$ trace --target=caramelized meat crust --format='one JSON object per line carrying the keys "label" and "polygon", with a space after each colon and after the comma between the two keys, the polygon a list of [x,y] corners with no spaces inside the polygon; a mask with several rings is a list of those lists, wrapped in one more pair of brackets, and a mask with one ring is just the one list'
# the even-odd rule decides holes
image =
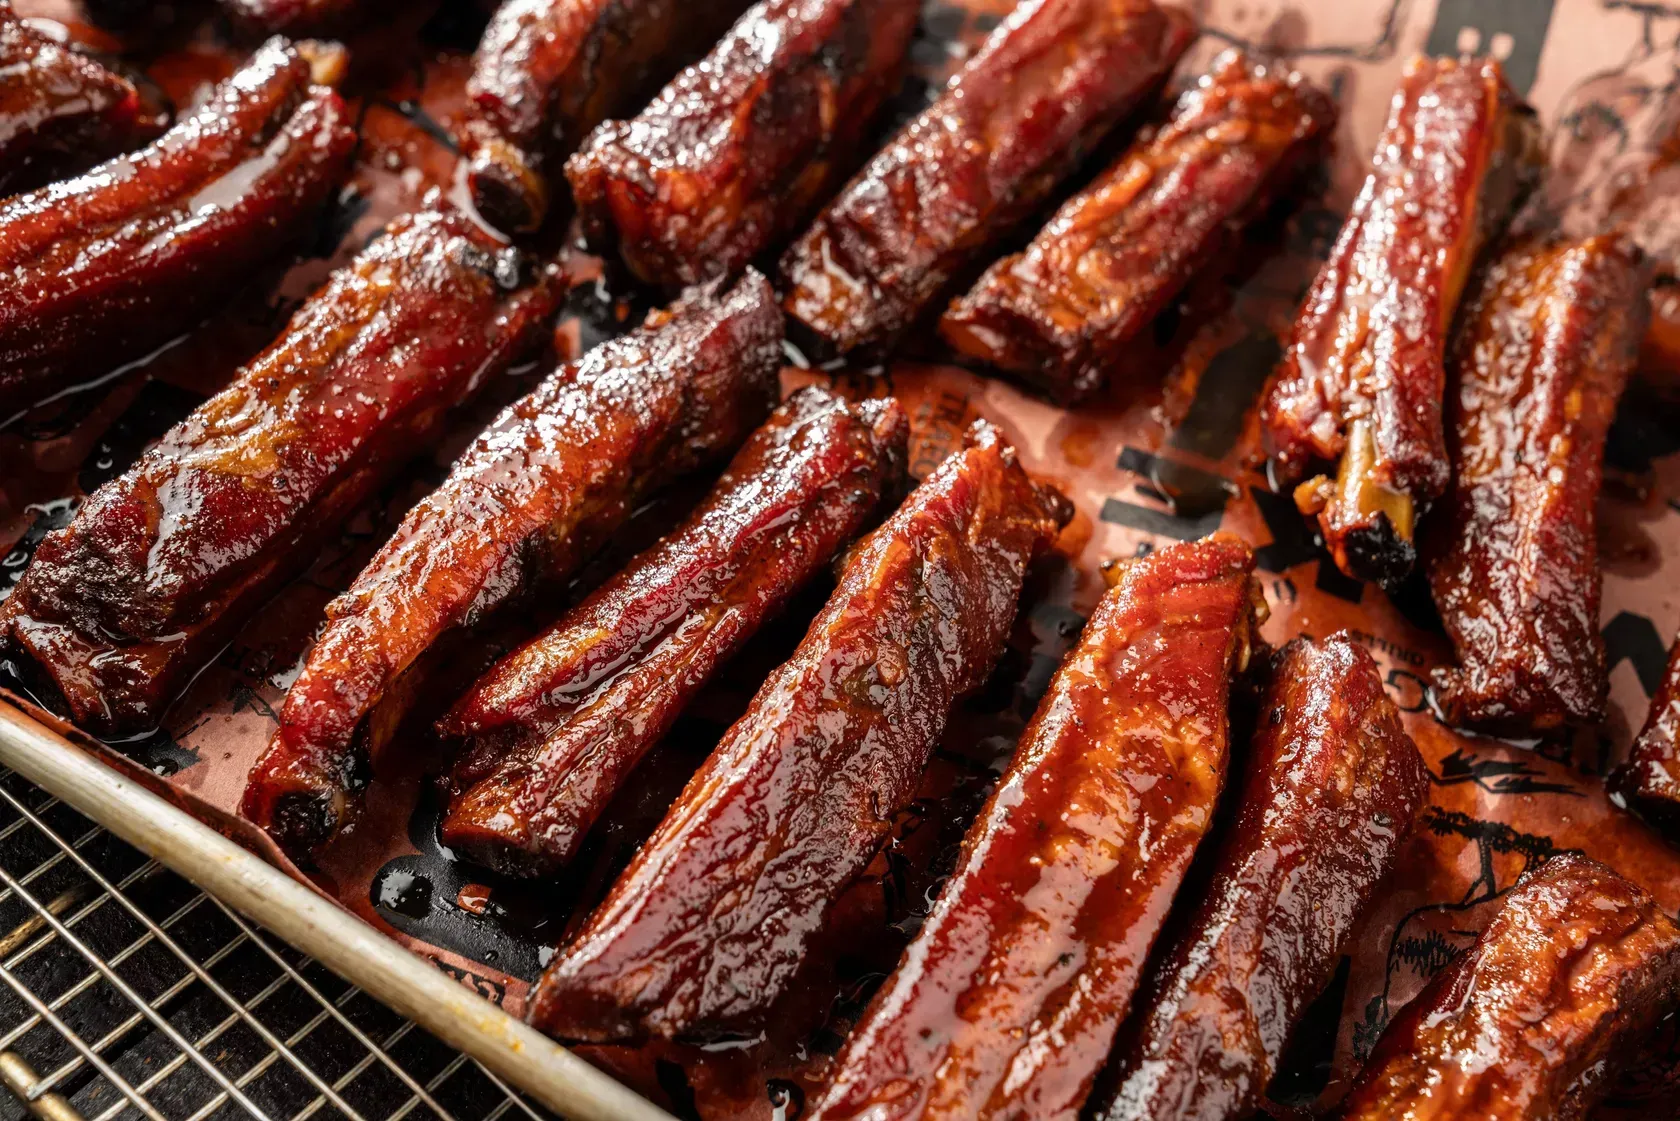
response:
{"label": "caramelized meat crust", "polygon": [[1250,548],[1232,536],[1215,536],[1162,549],[1129,564],[1088,621],[1078,646],[1065,658],[995,791],[965,838],[956,868],[920,932],[850,1037],[810,1119],[1076,1119],[1127,1012],[1145,960],[1216,807],[1227,764],[1230,684],[1247,663],[1263,604]]}
{"label": "caramelized meat crust", "polygon": [[168,119],[158,106],[147,103],[133,83],[89,57],[33,29],[5,0],[0,0],[0,196],[35,188],[65,176],[75,174],[112,155],[135,148],[156,136]]}
{"label": "caramelized meat crust", "polygon": [[1327,97],[1298,73],[1252,61],[1236,50],[1222,53],[1196,85],[1182,95],[1165,125],[1141,136],[1115,164],[1065,204],[1025,250],[994,263],[971,291],[953,303],[941,322],[942,335],[960,353],[1017,376],[1060,403],[1072,403],[1101,387],[1133,341],[1246,223],[1264,211],[1319,149],[1334,125],[1335,108]]}
{"label": "caramelized meat crust", "polygon": [[532,278],[516,252],[499,246],[455,212],[431,211],[401,218],[299,309],[280,338],[117,477],[91,495],[68,526],[45,537],[12,595],[0,606],[0,643],[27,659],[27,672],[49,687],[78,725],[100,734],[130,734],[154,728],[175,695],[272,592],[303,569],[346,516],[398,468],[424,452],[440,433],[447,413],[529,345],[558,302],[559,277],[546,272]]}
{"label": "caramelized meat crust", "polygon": [[671,288],[735,273],[809,221],[812,212],[852,170],[879,109],[896,88],[920,7],[918,0],[764,0],[748,12],[702,63],[686,68],[636,119],[603,123],[567,165],[567,175],[591,245],[606,253],[615,248],[630,270],[644,282]]}
{"label": "caramelized meat crust", "polygon": [[1337,1116],[1342,1121],[1579,1121],[1590,1114],[1646,1034],[1680,1007],[1680,929],[1640,887],[1583,855],[1558,855],[1522,878],[1474,946],[1451,964],[1390,1022]]}
{"label": "caramelized meat crust", "polygon": [[1453,395],[1448,403],[1454,484],[1425,536],[1428,575],[1442,621],[1456,648],[1459,666],[1436,673],[1439,704],[1452,722],[1507,735],[1538,736],[1567,724],[1590,725],[1602,719],[1609,685],[1598,619],[1602,578],[1598,562],[1596,512],[1605,440],[1624,386],[1634,367],[1648,320],[1649,271],[1637,247],[1614,236],[1579,240],[1525,239],[1504,249],[1481,279],[1479,296],[1468,305],[1455,345]]}
{"label": "caramelized meat crust", "polygon": [[728,453],[766,416],[773,402],[781,355],[781,323],[767,280],[751,272],[734,290],[697,289],[635,331],[606,343],[559,370],[502,413],[458,460],[444,484],[416,505],[347,591],[327,606],[327,623],[284,701],[277,734],[249,778],[242,811],[296,856],[306,853],[341,827],[364,777],[366,762],[393,733],[425,677],[426,655],[453,631],[473,624],[530,589],[571,572],[655,489]]}
{"label": "caramelized meat crust", "polygon": [[714,671],[877,515],[885,497],[901,493],[909,426],[903,409],[891,397],[854,406],[815,386],[798,391],[749,439],[710,494],[679,528],[633,562],[543,634],[510,655],[484,676],[439,725],[445,736],[471,738],[453,774],[454,795],[441,830],[446,846],[502,873],[526,876],[549,874],[570,859],[599,814],[635,766]]}
{"label": "caramelized meat crust", "polygon": [[532,1024],[560,1038],[708,1037],[752,1027],[787,986],[837,894],[868,865],[897,813],[909,802],[955,698],[981,685],[1003,649],[1028,562],[1048,546],[1072,512],[1063,497],[1031,481],[998,431],[981,420],[970,430],[968,444],[932,473],[886,522],[850,552],[837,589],[790,660],[772,675],[684,791],[577,938],[562,949],[532,992],[529,1016]]}
{"label": "caramelized meat crust", "polygon": [[1416,58],[1409,64],[1394,98],[1363,189],[1299,313],[1291,341],[1262,406],[1261,420],[1277,479],[1292,484],[1314,463],[1337,463],[1335,479],[1320,475],[1295,489],[1301,512],[1317,517],[1330,550],[1344,573],[1395,587],[1415,564],[1414,527],[1431,502],[1445,491],[1451,476],[1442,415],[1447,338],[1470,271],[1481,249],[1497,237],[1538,180],[1543,158],[1536,116],[1509,90],[1497,61]]}
{"label": "caramelized meat crust", "polygon": [[1150,0],[1024,0],[953,79],[936,102],[909,124],[861,170],[786,253],[782,263],[786,310],[807,343],[826,355],[860,351],[872,357],[885,352],[952,283],[963,282],[995,241],[1029,218],[1114,126],[1159,87],[1194,36],[1193,21],[1179,9],[1158,7]]}
{"label": "caramelized meat crust", "polygon": [[1214,859],[1214,878],[1187,931],[1156,970],[1138,1039],[1122,1053],[1119,1091],[1098,1116],[1105,1121],[1235,1121],[1257,1113],[1296,1019],[1328,982],[1374,892],[1395,864],[1429,789],[1428,774],[1370,655],[1344,633],[1321,642],[1299,638],[1281,652],[1266,692],[1234,823]]}
{"label": "caramelized meat crust", "polygon": [[530,233],[541,227],[550,208],[550,175],[557,179],[562,163],[598,124],[640,108],[680,67],[702,55],[748,6],[749,0],[506,0],[491,18],[478,47],[468,87],[469,105],[461,140],[469,190],[475,207],[485,218],[509,233]]}
{"label": "caramelized meat crust", "polygon": [[[334,91],[311,83],[311,65],[303,50],[276,38],[260,49],[240,71],[217,87],[207,103],[141,152],[117,157],[84,175],[0,202],[0,416],[143,355],[195,324],[261,266],[310,228],[309,218],[337,187],[346,171],[355,136],[345,105]],[[307,53],[325,66],[335,54],[309,45]]]}
{"label": "caramelized meat crust", "polygon": [[1611,776],[1610,787],[1614,798],[1622,806],[1633,811],[1664,833],[1672,843],[1680,844],[1680,638],[1671,649],[1664,677],[1652,702],[1645,725],[1633,745],[1629,759]]}

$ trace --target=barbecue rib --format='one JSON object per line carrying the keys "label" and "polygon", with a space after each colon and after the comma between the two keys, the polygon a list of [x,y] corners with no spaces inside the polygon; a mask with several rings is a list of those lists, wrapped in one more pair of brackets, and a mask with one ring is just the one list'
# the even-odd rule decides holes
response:
{"label": "barbecue rib", "polygon": [[1457,650],[1459,667],[1435,672],[1440,708],[1452,722],[1506,735],[1534,737],[1566,725],[1593,725],[1603,718],[1609,682],[1599,624],[1601,584],[1595,519],[1605,440],[1646,330],[1649,271],[1637,247],[1614,236],[1578,240],[1524,239],[1504,249],[1481,278],[1479,297],[1468,303],[1454,347],[1455,388],[1447,406],[1454,485],[1424,535],[1427,570],[1443,623]]}
{"label": "barbecue rib", "polygon": [[35,30],[4,0],[0,0],[0,196],[30,189],[82,171],[101,160],[136,147],[155,137],[167,122],[167,113],[142,97],[135,84],[91,58]]}
{"label": "barbecue rib", "polygon": [[327,623],[284,701],[278,732],[249,779],[242,811],[296,856],[306,853],[341,827],[365,778],[367,760],[388,740],[413,702],[442,639],[520,596],[571,571],[655,489],[730,452],[766,415],[773,401],[781,355],[781,323],[767,280],[752,272],[730,293],[715,285],[691,293],[636,331],[606,343],[551,375],[528,395],[507,408],[459,459],[444,483],[409,512],[393,536],[327,611]]}
{"label": "barbecue rib", "polygon": [[425,451],[441,432],[447,413],[532,342],[558,301],[560,278],[546,272],[532,279],[516,251],[501,248],[458,213],[433,211],[401,218],[297,311],[283,335],[124,472],[91,495],[68,526],[45,537],[14,592],[0,606],[0,646],[24,655],[28,676],[47,685],[78,725],[100,734],[130,734],[155,727],[172,698],[271,594],[305,567],[344,519],[394,471]]}
{"label": "barbecue rib", "polygon": [[685,69],[636,119],[603,123],[565,169],[590,243],[603,254],[615,250],[643,282],[672,288],[735,273],[798,229],[851,171],[880,108],[896,88],[920,7],[919,0],[761,0],[701,63]]}
{"label": "barbecue rib", "polygon": [[1639,886],[1580,854],[1557,855],[1521,879],[1473,947],[1454,961],[1389,1023],[1336,1117],[1348,1121],[1580,1121],[1589,1115],[1646,1034],[1680,1007],[1680,929]]}
{"label": "barbecue rib", "polygon": [[1194,275],[1232,241],[1238,229],[1263,212],[1319,149],[1334,124],[1335,108],[1327,97],[1296,72],[1250,61],[1239,51],[1223,52],[1196,85],[1183,94],[1165,125],[1140,137],[1120,160],[1064,205],[1024,251],[996,262],[969,293],[953,303],[940,324],[945,339],[960,353],[1017,376],[1057,401],[1070,404],[1100,388],[1136,337],[1171,303]]}
{"label": "barbecue rib", "polygon": [[1646,723],[1635,741],[1628,759],[1611,777],[1609,786],[1618,803],[1636,813],[1664,833],[1672,843],[1680,844],[1680,637],[1671,649],[1663,679],[1652,701]]}
{"label": "barbecue rib", "polygon": [[690,783],[579,936],[562,949],[532,992],[529,1017],[534,1025],[561,1038],[706,1037],[751,1028],[787,986],[836,895],[868,865],[898,812],[910,801],[955,697],[982,684],[1003,648],[1028,563],[1050,543],[1071,512],[1062,496],[1031,481],[998,431],[981,420],[970,431],[967,444],[928,477],[885,524],[851,550],[836,591],[791,659],[773,674]]}
{"label": "barbecue rib", "polygon": [[1227,765],[1230,685],[1249,659],[1263,605],[1250,548],[1232,536],[1219,535],[1162,549],[1127,565],[1055,676],[1001,781],[965,838],[956,868],[918,935],[853,1032],[810,1119],[1074,1119],[1105,1061],[1168,907],[1212,818]]}
{"label": "barbecue rib", "polygon": [[1451,476],[1442,418],[1445,348],[1457,306],[1478,253],[1497,236],[1538,180],[1542,157],[1536,116],[1509,89],[1497,62],[1418,58],[1410,62],[1393,100],[1365,185],[1299,313],[1289,347],[1263,403],[1261,418],[1277,479],[1292,484],[1314,463],[1337,462],[1336,477],[1319,476],[1295,488],[1301,512],[1317,516],[1329,549],[1344,573],[1395,587],[1415,564],[1414,527],[1431,502],[1445,490]]}
{"label": "barbecue rib", "polygon": [[541,635],[499,663],[459,701],[439,728],[448,737],[473,737],[453,772],[454,796],[441,830],[445,845],[503,873],[527,876],[550,874],[569,859],[618,787],[712,673],[826,564],[903,485],[908,425],[903,409],[891,397],[854,406],[815,386],[799,390],[748,441],[705,501],[679,527]]}
{"label": "barbecue rib", "polygon": [[1330,980],[1352,932],[1378,886],[1392,869],[1429,790],[1428,774],[1368,653],[1344,633],[1322,642],[1299,638],[1281,652],[1266,692],[1234,823],[1216,855],[1213,880],[1189,927],[1152,979],[1137,1041],[1121,1053],[1121,1085],[1099,1116],[1104,1121],[1234,1121],[1257,1113],[1296,1019]]}
{"label": "barbecue rib", "polygon": [[335,91],[311,83],[311,58],[324,69],[342,66],[342,51],[273,39],[199,109],[147,148],[109,161],[84,175],[0,202],[0,417],[75,383],[88,381],[161,345],[192,326],[259,267],[310,230],[309,219],[335,189],[346,172],[355,137],[345,106]]}
{"label": "barbecue rib", "polygon": [[951,284],[963,281],[996,241],[1032,215],[1113,127],[1158,88],[1194,36],[1193,21],[1178,8],[1159,8],[1150,0],[1023,0],[931,105],[868,163],[787,252],[782,263],[787,313],[821,354],[882,355]]}
{"label": "barbecue rib", "polygon": [[494,13],[478,47],[468,88],[468,117],[461,136],[469,192],[477,209],[488,220],[509,233],[531,233],[541,227],[550,208],[550,178],[557,180],[564,160],[599,123],[638,109],[683,65],[701,56],[748,6],[749,0],[508,0]]}

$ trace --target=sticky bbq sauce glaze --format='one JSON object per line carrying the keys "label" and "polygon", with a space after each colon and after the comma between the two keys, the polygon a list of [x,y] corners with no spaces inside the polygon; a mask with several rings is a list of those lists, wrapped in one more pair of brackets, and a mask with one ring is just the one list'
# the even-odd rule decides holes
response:
{"label": "sticky bbq sauce glaze", "polygon": [[[44,534],[67,523],[83,497],[114,476],[277,336],[298,304],[398,214],[415,209],[431,188],[463,200],[453,132],[483,14],[470,0],[447,0],[439,11],[347,39],[354,62],[344,90],[362,136],[351,181],[321,216],[302,253],[264,269],[204,324],[124,368],[88,372],[83,384],[19,415],[0,418],[0,599],[11,589]],[[1083,621],[1064,607],[1074,573],[1054,556],[1031,572],[1008,651],[985,689],[960,703],[913,804],[896,818],[888,845],[842,899],[804,974],[755,1036],[698,1046],[584,1047],[580,1053],[681,1116],[795,1118],[816,1091],[846,1032],[920,926],[969,822],[1003,767],[1052,670]],[[518,883],[458,861],[435,840],[441,801],[430,784],[447,763],[421,712],[403,728],[405,765],[374,779],[389,790],[363,828],[407,834],[413,854],[354,869],[350,844],[325,853],[314,878],[359,913],[372,913],[400,932],[513,977],[535,978],[555,944],[580,924],[766,675],[790,654],[833,586],[825,577],[726,666],[634,774],[559,882]],[[245,677],[256,649],[269,682],[283,684],[309,641],[326,597],[349,580],[410,504],[436,484],[473,434],[556,364],[634,325],[651,305],[648,296],[573,248],[571,235],[558,247],[576,284],[545,352],[506,374],[465,410],[433,457],[402,474],[345,527],[344,539],[257,619],[203,679],[222,678],[235,656]],[[82,4],[62,0],[21,0],[24,15],[58,21],[76,40],[136,65],[177,108],[189,107],[245,57],[211,12],[185,3],[180,21],[120,33],[94,25]],[[712,480],[693,479],[656,500],[558,596],[572,602],[677,523]],[[161,730],[111,746],[162,774],[217,763],[179,746],[201,710],[223,699],[201,680],[173,709]],[[915,110],[952,64],[952,55],[924,34],[915,51],[916,70],[879,126],[883,137]],[[503,619],[453,653],[446,676],[465,682],[528,632],[519,620]],[[967,419],[935,413],[918,417],[917,475],[939,462]],[[994,23],[990,1],[946,10],[931,34],[977,41]],[[29,697],[31,685],[0,659],[0,687]],[[466,979],[493,999],[506,994],[500,982]]]}
{"label": "sticky bbq sauce glaze", "polygon": [[[42,534],[67,522],[82,497],[118,472],[279,334],[295,306],[396,214],[415,208],[432,186],[462,198],[451,137],[484,13],[476,0],[445,0],[435,16],[414,15],[348,41],[356,60],[345,89],[360,124],[361,144],[352,183],[322,217],[308,255],[256,276],[213,320],[124,371],[89,371],[90,387],[0,423],[0,598],[20,574]],[[914,802],[896,821],[891,842],[841,901],[809,968],[757,1036],[709,1046],[585,1047],[579,1053],[682,1117],[795,1119],[814,1096],[848,1030],[919,927],[962,838],[1083,619],[1066,605],[1097,594],[1066,561],[1054,556],[1030,575],[1008,650],[986,688],[958,706]],[[768,672],[791,652],[829,591],[818,583],[725,668],[628,782],[572,865],[558,881],[523,887],[452,859],[435,841],[440,803],[428,783],[446,762],[421,723],[404,730],[411,767],[375,778],[376,805],[354,843],[325,856],[319,881],[356,912],[498,975],[534,979],[555,944],[582,921]],[[394,482],[346,525],[342,542],[281,596],[203,677],[156,733],[117,747],[161,774],[195,766],[213,782],[220,756],[196,756],[177,742],[203,713],[276,703],[326,604],[499,407],[523,394],[556,363],[634,325],[650,305],[647,297],[588,258],[566,252],[576,283],[548,353],[498,379],[461,418],[433,456]],[[1260,316],[1246,302],[1290,302],[1311,274],[1299,255],[1271,245],[1259,280],[1249,283],[1246,263],[1211,271],[1149,335],[1141,362],[1161,369],[1183,358],[1164,402],[1180,452],[1216,461],[1244,423],[1243,411],[1209,405],[1247,400],[1260,386],[1231,380],[1270,369],[1276,342],[1240,333]],[[18,0],[25,13],[64,20],[76,37],[137,64],[178,107],[234,69],[245,50],[228,44],[205,3],[178,3],[189,23],[147,24],[125,41],[80,21],[72,0]],[[928,3],[912,53],[914,73],[880,125],[884,135],[918,110],[956,60],[947,39],[979,40],[1011,0]],[[711,482],[703,477],[652,505],[563,594],[575,599],[675,523]],[[953,448],[972,412],[959,395],[923,393],[912,410],[912,472],[923,475]],[[1182,468],[1179,459],[1148,457],[1146,481],[1185,517],[1221,508],[1229,482]],[[1078,468],[1114,454],[1100,412],[1086,408],[1059,426],[1059,456]],[[515,624],[458,653],[461,687],[523,632]],[[859,376],[840,387],[850,394],[890,391],[891,380]],[[507,995],[501,981],[468,973],[461,979],[493,1000]],[[1062,547],[1073,555],[1092,527],[1083,512]],[[248,699],[228,692],[264,679],[275,687]],[[1130,409],[1141,397],[1105,399],[1099,411]],[[1203,337],[1194,324],[1216,318],[1224,334]],[[1303,1054],[1299,1069],[1310,1072],[1329,1055]],[[0,687],[20,687],[0,661]],[[382,855],[354,860],[356,843]],[[1234,298],[1242,315],[1223,317]]]}

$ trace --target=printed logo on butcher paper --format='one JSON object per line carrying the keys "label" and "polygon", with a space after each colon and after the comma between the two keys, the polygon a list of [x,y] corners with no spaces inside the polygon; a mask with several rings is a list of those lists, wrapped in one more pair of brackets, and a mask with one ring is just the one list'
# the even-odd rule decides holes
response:
{"label": "printed logo on butcher paper", "polygon": [[[1242,0],[1214,0],[1194,6],[1212,38],[1250,49],[1281,53],[1296,59],[1342,59],[1355,63],[1382,63],[1396,58],[1409,19],[1426,8],[1419,0],[1386,0],[1376,3],[1303,4],[1298,2],[1271,4]],[[1437,0],[1423,51],[1431,55],[1487,54],[1501,61],[1510,84],[1524,94],[1534,82],[1557,0]]]}
{"label": "printed logo on butcher paper", "polygon": [[1629,45],[1625,56],[1609,68],[1583,76],[1562,96],[1551,137],[1549,203],[1562,212],[1564,228],[1572,234],[1588,234],[1612,224],[1623,226],[1658,262],[1662,272],[1672,276],[1680,256],[1680,161],[1675,142],[1680,133],[1680,4],[1673,0],[1601,0],[1605,18],[1626,25],[1616,31]]}
{"label": "printed logo on butcher paper", "polygon": [[1502,901],[1523,874],[1560,852],[1549,837],[1524,831],[1504,823],[1479,819],[1464,813],[1429,804],[1420,818],[1419,831],[1444,843],[1458,843],[1474,850],[1476,874],[1457,900],[1432,901],[1416,907],[1402,917],[1389,938],[1383,988],[1368,1001],[1354,1027],[1353,1044],[1355,1062],[1363,1063],[1394,1011],[1413,998],[1426,983],[1472,945]]}

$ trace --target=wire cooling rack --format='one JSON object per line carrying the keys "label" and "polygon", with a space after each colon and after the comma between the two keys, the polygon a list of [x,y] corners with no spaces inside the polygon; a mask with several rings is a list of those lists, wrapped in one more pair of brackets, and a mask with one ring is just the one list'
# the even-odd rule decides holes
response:
{"label": "wire cooling rack", "polygon": [[0,1086],[0,1120],[33,1115],[46,1121],[195,1121],[248,1118],[258,1121],[497,1121],[502,1117],[541,1121],[551,1117],[491,1073],[21,777],[0,768]]}

